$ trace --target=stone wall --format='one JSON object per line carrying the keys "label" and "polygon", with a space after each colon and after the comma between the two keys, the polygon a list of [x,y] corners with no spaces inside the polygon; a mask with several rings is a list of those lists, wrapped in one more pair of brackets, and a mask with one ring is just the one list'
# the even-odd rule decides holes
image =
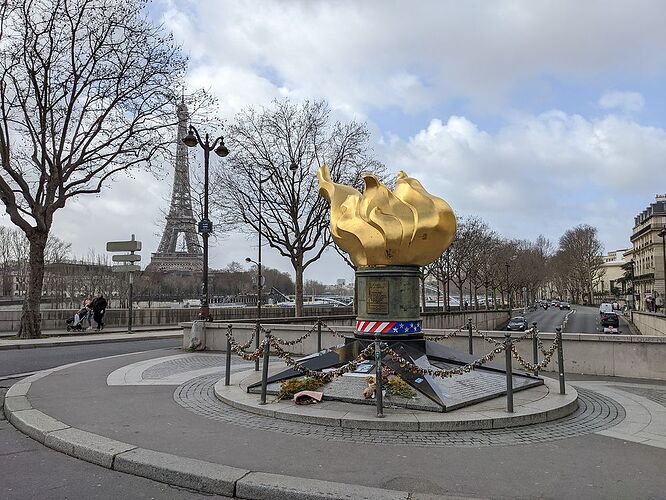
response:
{"label": "stone wall", "polygon": [[659,313],[654,313],[638,311],[631,311],[631,320],[641,333],[642,335],[657,336],[666,336],[666,315]]}
{"label": "stone wall", "polygon": [[[563,334],[564,358],[565,372],[570,373],[666,380],[666,336],[597,335],[593,334]],[[216,351],[226,351],[226,324],[207,324],[205,335],[206,349]],[[297,325],[278,324],[266,326],[273,334],[286,340],[295,339],[308,332],[313,325]],[[300,343],[290,347],[289,351],[300,355],[309,354],[316,351],[317,344],[316,329],[311,336]],[[240,344],[248,341],[255,328],[251,323],[233,324],[233,336]],[[464,353],[468,351],[468,337],[464,332],[443,342]],[[473,336],[473,351],[475,356],[480,357],[490,351],[492,346],[480,337]],[[322,332],[322,348],[341,344],[343,340],[324,328]],[[519,351],[526,360],[532,361],[532,339],[526,339],[518,344]],[[188,347],[191,336],[191,323],[184,324],[183,346]],[[353,326],[337,326],[332,329],[340,334],[353,335]],[[555,336],[551,333],[541,333],[546,349],[550,346]],[[557,356],[555,354],[547,371],[557,372]],[[489,332],[490,337],[500,340],[504,339],[504,332]],[[447,330],[427,330],[426,335],[443,335]],[[496,359],[497,364],[503,365],[504,355],[499,355]],[[517,364],[514,359],[514,366],[517,370]]]}

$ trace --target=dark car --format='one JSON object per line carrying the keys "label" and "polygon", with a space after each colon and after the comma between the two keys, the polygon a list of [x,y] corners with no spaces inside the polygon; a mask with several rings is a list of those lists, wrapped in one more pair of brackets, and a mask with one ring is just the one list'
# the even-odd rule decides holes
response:
{"label": "dark car", "polygon": [[516,331],[525,331],[528,327],[528,322],[523,316],[512,317],[507,326],[507,330]]}
{"label": "dark car", "polygon": [[617,314],[613,312],[605,312],[601,314],[600,323],[602,327],[610,327],[619,328],[619,318]]}
{"label": "dark car", "polygon": [[559,308],[562,310],[566,309],[568,310],[572,309],[571,308],[570,304],[566,302],[561,302]]}

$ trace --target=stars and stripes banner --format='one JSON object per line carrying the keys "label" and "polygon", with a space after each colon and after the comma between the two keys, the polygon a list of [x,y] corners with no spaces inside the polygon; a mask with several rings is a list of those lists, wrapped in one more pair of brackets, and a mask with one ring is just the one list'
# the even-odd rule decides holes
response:
{"label": "stars and stripes banner", "polygon": [[356,331],[360,333],[368,333],[396,334],[417,333],[421,332],[421,321],[367,321],[357,320],[356,325]]}

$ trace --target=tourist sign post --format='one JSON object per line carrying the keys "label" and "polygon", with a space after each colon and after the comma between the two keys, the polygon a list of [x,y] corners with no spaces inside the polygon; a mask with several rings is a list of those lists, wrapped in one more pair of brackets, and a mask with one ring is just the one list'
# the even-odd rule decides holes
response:
{"label": "tourist sign post", "polygon": [[141,270],[140,265],[134,263],[141,261],[141,256],[134,253],[142,250],[142,242],[135,240],[135,235],[132,233],[130,241],[125,241],[107,242],[106,249],[109,252],[131,252],[128,254],[112,255],[112,262],[123,263],[119,265],[112,266],[112,272],[128,273],[129,278],[128,309],[128,316],[127,325],[128,333],[132,333],[133,304],[133,273]]}

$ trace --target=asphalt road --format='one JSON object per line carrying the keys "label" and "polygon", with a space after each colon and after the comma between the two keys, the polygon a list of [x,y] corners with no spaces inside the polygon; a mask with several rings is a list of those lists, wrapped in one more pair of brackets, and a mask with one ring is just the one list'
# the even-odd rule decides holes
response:
{"label": "asphalt road", "polygon": [[[179,500],[220,498],[174,487],[150,480],[109,470],[49,449],[18,431],[4,419],[4,415],[0,412],[0,495],[2,499],[87,499],[114,500],[118,498]],[[35,371],[84,360],[127,353],[178,347],[180,339],[158,339],[143,341],[96,344],[83,346],[68,346],[32,349],[0,351],[0,376]],[[0,401],[9,386],[20,379],[0,379]]]}
{"label": "asphalt road", "polygon": [[[126,342],[111,342],[83,345],[73,345],[44,348],[0,350],[0,378],[10,375],[37,371],[75,362],[120,354],[173,347],[177,347],[183,342],[179,339],[157,339],[153,340]],[[11,380],[7,382],[0,380],[0,386],[10,387],[16,380]]]}
{"label": "asphalt road", "polygon": [[[545,311],[541,306],[535,311],[526,313],[526,317],[530,325],[536,321],[538,329],[543,332],[555,332],[556,327],[561,327],[567,317],[566,325],[563,329],[564,332],[571,333],[585,333],[594,334],[603,333],[603,329],[599,322],[600,317],[598,308],[578,305],[572,305],[572,310],[561,310],[555,307],[550,307]],[[627,323],[621,315],[618,315],[620,319],[619,334],[629,334],[631,333]],[[519,315],[514,312],[514,316]]]}

